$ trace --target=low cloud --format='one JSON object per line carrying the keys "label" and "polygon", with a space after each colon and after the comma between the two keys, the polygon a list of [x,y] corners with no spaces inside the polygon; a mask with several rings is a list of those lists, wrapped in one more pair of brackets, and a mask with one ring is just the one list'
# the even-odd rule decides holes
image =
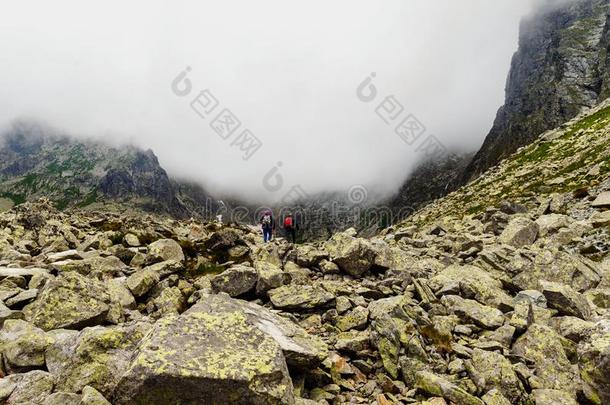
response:
{"label": "low cloud", "polygon": [[[93,4],[76,1],[40,2],[26,1],[7,4],[0,16],[0,51],[4,58],[0,68],[0,127],[6,127],[14,118],[35,118],[73,135],[152,148],[170,174],[200,182],[213,192],[234,194],[254,200],[278,200],[296,185],[308,195],[324,191],[348,191],[353,185],[364,185],[372,196],[385,196],[395,191],[425,153],[426,142],[436,141],[448,150],[472,150],[478,148],[503,101],[504,84],[512,55],[517,46],[519,21],[536,4],[536,0],[386,1],[377,3],[360,0],[314,1],[299,3],[271,0],[256,2],[237,0],[222,2],[109,1]],[[395,130],[401,122],[426,127],[421,136]],[[376,89],[376,98],[358,97],[358,88],[370,77],[362,89]],[[282,181],[281,187],[269,187],[264,178]],[[262,145],[250,157],[251,147],[258,139]],[[241,123],[237,129],[227,119]]]}

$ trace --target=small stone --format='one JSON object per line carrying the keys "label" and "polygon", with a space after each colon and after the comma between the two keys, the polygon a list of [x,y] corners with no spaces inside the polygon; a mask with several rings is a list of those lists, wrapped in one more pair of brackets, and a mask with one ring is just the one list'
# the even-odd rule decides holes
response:
{"label": "small stone", "polygon": [[150,291],[160,280],[159,273],[153,269],[149,268],[145,268],[137,271],[127,278],[125,284],[126,286],[136,298],[144,295]]}
{"label": "small stone", "polygon": [[337,335],[337,340],[335,344],[335,348],[340,351],[344,351],[352,353],[356,353],[368,349],[370,345],[370,336],[369,332],[365,331],[350,331],[348,332],[344,332]]}
{"label": "small stone", "polygon": [[503,324],[505,319],[503,313],[497,309],[483,305],[473,300],[464,299],[458,296],[443,296],[441,301],[449,311],[454,313],[465,320],[470,321],[485,328],[492,329],[498,328]]}
{"label": "small stone", "polygon": [[85,386],[82,391],[82,397],[80,405],[111,405],[111,403],[99,392],[94,388],[90,386]]}
{"label": "small stone", "polygon": [[445,379],[444,378],[430,372],[425,371],[421,371],[416,374],[416,387],[420,390],[432,395],[439,396],[461,405],[484,405],[483,401],[473,396],[463,389]]}
{"label": "small stone", "polygon": [[589,221],[594,228],[598,228],[610,226],[610,210],[608,211],[594,213],[591,217]]}
{"label": "small stone", "polygon": [[542,292],[535,290],[523,290],[518,293],[514,300],[516,304],[523,301],[530,302],[535,305],[542,308],[547,308],[547,302],[546,298]]}

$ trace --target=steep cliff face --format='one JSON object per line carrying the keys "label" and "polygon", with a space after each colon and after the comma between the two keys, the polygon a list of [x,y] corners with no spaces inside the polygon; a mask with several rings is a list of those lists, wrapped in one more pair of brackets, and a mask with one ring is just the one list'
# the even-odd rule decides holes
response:
{"label": "steep cliff face", "polygon": [[559,7],[549,1],[550,6],[543,8],[522,21],[518,51],[514,55],[506,87],[505,105],[499,109],[495,122],[482,147],[464,173],[462,182],[469,181],[511,154],[519,148],[532,142],[538,135],[563,123],[574,117],[584,108],[592,107],[610,95],[610,87],[608,47],[610,43],[609,0],[580,0],[562,3]]}

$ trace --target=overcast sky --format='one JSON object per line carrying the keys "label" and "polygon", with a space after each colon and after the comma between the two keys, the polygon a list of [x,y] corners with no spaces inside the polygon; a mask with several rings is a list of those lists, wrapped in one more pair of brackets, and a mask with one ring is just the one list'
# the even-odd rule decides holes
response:
{"label": "overcast sky", "polygon": [[[153,150],[171,175],[196,179],[214,192],[235,192],[254,197],[279,198],[296,184],[309,193],[327,190],[346,190],[353,184],[367,185],[371,194],[395,190],[422,156],[418,148],[432,134],[446,147],[473,151],[481,144],[503,100],[505,82],[512,55],[517,47],[519,20],[530,11],[535,0],[370,0],[296,1],[276,0],[180,1],[96,1],[7,1],[0,16],[0,125],[6,126],[16,118],[35,118],[74,135],[133,143]],[[411,146],[394,132],[396,126],[412,113],[427,129]],[[209,125],[226,107],[242,124],[231,134],[221,126],[220,135]],[[246,161],[237,144],[247,128],[263,145]],[[357,87],[374,71],[375,98],[357,97]],[[263,178],[280,161],[281,187],[264,187]],[[182,80],[172,91],[172,82],[188,65],[190,90]],[[387,101],[382,119],[374,110],[392,94],[402,107]],[[203,117],[190,108],[194,99]]]}

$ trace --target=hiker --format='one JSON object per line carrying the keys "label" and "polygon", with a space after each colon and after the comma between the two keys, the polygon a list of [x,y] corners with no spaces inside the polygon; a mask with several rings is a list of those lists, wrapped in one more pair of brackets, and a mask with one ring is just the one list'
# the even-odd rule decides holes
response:
{"label": "hiker", "polygon": [[286,239],[288,240],[292,240],[292,244],[296,243],[296,222],[292,214],[288,213],[284,218],[283,227],[286,235]]}
{"label": "hiker", "polygon": [[262,228],[264,241],[265,243],[271,241],[272,237],[272,233],[275,227],[273,216],[271,210],[266,210],[260,220]]}

